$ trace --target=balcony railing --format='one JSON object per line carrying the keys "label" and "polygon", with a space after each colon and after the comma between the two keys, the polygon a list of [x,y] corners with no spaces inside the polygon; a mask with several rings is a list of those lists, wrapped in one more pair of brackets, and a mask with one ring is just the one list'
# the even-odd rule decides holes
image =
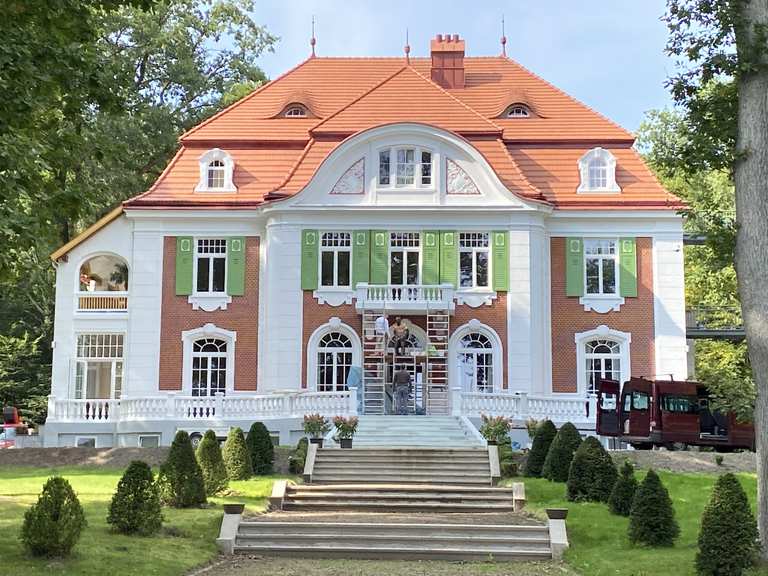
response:
{"label": "balcony railing", "polygon": [[76,294],[77,302],[77,309],[79,312],[92,313],[117,312],[127,312],[128,306],[128,292],[80,292]]}
{"label": "balcony railing", "polygon": [[721,339],[737,341],[745,339],[745,331],[741,316],[741,308],[730,306],[714,306],[710,307],[696,307],[686,311],[686,331],[688,339]]}
{"label": "balcony railing", "polygon": [[[517,420],[526,420],[530,418],[538,420],[547,418],[559,423],[569,421],[575,424],[579,423],[586,424],[594,421],[596,406],[596,399],[593,394],[588,397],[580,396],[570,396],[564,397],[557,395],[547,396],[531,395],[524,393],[471,393],[463,392],[459,389],[454,389],[452,403],[454,415],[460,415],[478,417],[482,415],[491,416],[504,416]],[[460,407],[457,412],[456,406]]]}
{"label": "balcony railing", "polygon": [[356,289],[356,305],[359,310],[375,308],[396,311],[417,311],[430,309],[437,310],[454,310],[454,289],[451,284],[429,285],[376,285],[364,283],[359,283]]}

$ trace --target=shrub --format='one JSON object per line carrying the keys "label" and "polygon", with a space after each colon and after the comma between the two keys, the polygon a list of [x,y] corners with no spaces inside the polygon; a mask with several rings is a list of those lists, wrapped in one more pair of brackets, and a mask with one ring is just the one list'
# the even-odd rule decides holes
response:
{"label": "shrub", "polygon": [[218,440],[213,430],[208,430],[199,444],[196,451],[196,457],[202,471],[206,495],[212,496],[221,492],[227,488],[229,479],[227,474]]}
{"label": "shrub", "polygon": [[52,477],[45,484],[38,500],[25,514],[21,535],[21,539],[26,549],[34,556],[63,557],[68,555],[77,542],[83,529],[87,524],[83,510],[75,493],[68,481],[61,477]]}
{"label": "shrub", "polygon": [[724,457],[721,455],[719,454],[715,456],[715,462],[718,466],[722,466],[724,461]]}
{"label": "shrub", "polygon": [[597,438],[591,436],[585,439],[575,452],[571,465],[567,482],[567,498],[572,501],[586,501],[607,502],[617,478],[617,471],[614,463]]}
{"label": "shrub", "polygon": [[152,470],[147,463],[140,461],[133,461],[128,467],[119,482],[110,504],[107,521],[117,531],[124,534],[138,534],[144,536],[152,535],[158,532],[162,525],[161,503],[157,486],[154,481]]}
{"label": "shrub", "polygon": [[533,418],[528,418],[525,422],[526,429],[529,437],[532,441],[535,438],[536,432],[539,426],[539,421]]}
{"label": "shrub", "polygon": [[297,446],[289,457],[289,473],[294,474],[302,474],[303,472],[304,466],[306,459],[309,443],[307,437],[302,437],[298,442]]}
{"label": "shrub", "polygon": [[246,480],[252,476],[253,471],[253,467],[243,431],[238,426],[230,429],[227,439],[225,442],[222,455],[228,478],[231,480]]}
{"label": "shrub", "polygon": [[508,439],[508,435],[510,428],[510,420],[504,416],[490,417],[481,414],[482,424],[479,431],[486,440],[490,442],[494,442],[498,444],[502,444]]}
{"label": "shrub", "polygon": [[629,517],[633,500],[638,484],[634,474],[634,467],[629,460],[625,460],[621,468],[619,477],[615,484],[608,501],[609,507],[613,514]]}
{"label": "shrub", "polygon": [[333,417],[333,424],[336,429],[337,437],[340,439],[348,439],[353,437],[356,431],[359,422],[357,417],[353,416],[346,418],[339,416]]}
{"label": "shrub", "polygon": [[177,432],[166,460],[162,465],[158,477],[158,481],[162,500],[170,506],[178,508],[186,508],[206,503],[205,487],[202,472],[198,463],[187,432],[181,430]]}
{"label": "shrub", "polygon": [[704,511],[698,541],[699,552],[696,557],[696,568],[699,575],[706,576],[740,576],[756,559],[758,530],[747,497],[738,480],[733,474],[727,473],[719,478],[714,488],[711,498]]}
{"label": "shrub", "polygon": [[326,418],[317,412],[316,414],[309,414],[304,416],[303,421],[303,428],[304,432],[313,438],[322,438],[330,430],[330,426]]}
{"label": "shrub", "polygon": [[628,533],[630,542],[634,544],[644,544],[650,546],[672,546],[679,533],[679,527],[675,519],[674,511],[671,500],[666,489],[658,476],[653,470],[649,470],[645,478],[638,488],[632,503]]}
{"label": "shrub", "polygon": [[500,473],[502,478],[508,478],[518,476],[518,464],[515,458],[517,453],[511,448],[511,440],[508,436],[505,440],[498,445],[498,451],[500,467]]}
{"label": "shrub", "polygon": [[264,424],[260,422],[255,422],[251,427],[247,436],[246,443],[251,458],[253,469],[253,473],[257,475],[266,475],[271,473],[273,469],[274,455],[274,447],[268,431]]}
{"label": "shrub", "polygon": [[581,436],[575,426],[571,423],[567,422],[558,430],[549,448],[542,470],[542,476],[552,481],[559,482],[567,482],[571,463],[574,454],[581,444],[582,440]]}
{"label": "shrub", "polygon": [[530,477],[540,477],[548,451],[557,431],[553,423],[549,420],[545,420],[539,424],[533,439],[532,447],[528,455],[525,474]]}

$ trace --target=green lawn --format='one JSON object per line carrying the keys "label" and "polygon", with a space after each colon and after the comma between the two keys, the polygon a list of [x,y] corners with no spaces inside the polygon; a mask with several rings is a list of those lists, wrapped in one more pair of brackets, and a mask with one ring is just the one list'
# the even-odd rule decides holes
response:
{"label": "green lawn", "polygon": [[[0,556],[3,566],[12,567],[13,572],[27,576],[64,574],[71,575],[117,576],[140,575],[177,576],[214,558],[217,553],[215,544],[224,502],[245,502],[250,511],[264,510],[274,478],[264,477],[247,481],[231,482],[230,489],[238,493],[224,498],[212,498],[210,508],[182,510],[164,508],[164,528],[161,534],[152,538],[128,537],[112,533],[105,521],[107,508],[122,471],[104,468],[79,467],[75,468],[48,469],[10,468],[0,469]],[[55,474],[62,475],[70,481],[85,510],[88,524],[71,558],[66,560],[48,561],[28,558],[25,553],[18,538],[24,512],[35,501],[46,479]]]}
{"label": "green lawn", "polygon": [[[629,544],[627,534],[628,519],[611,515],[606,505],[589,503],[577,504],[565,500],[565,485],[538,479],[525,479],[528,508],[540,512],[549,507],[565,507],[569,509],[567,528],[571,545],[565,556],[566,562],[582,574],[592,576],[687,576],[695,574],[694,565],[701,514],[710,496],[716,477],[712,475],[659,472],[661,478],[670,493],[681,530],[681,534],[674,547],[669,549],[636,547]],[[756,494],[756,479],[754,475],[742,474],[740,479],[754,506]],[[756,569],[750,574],[768,576],[768,570]],[[643,472],[638,472],[638,479],[643,478]]]}

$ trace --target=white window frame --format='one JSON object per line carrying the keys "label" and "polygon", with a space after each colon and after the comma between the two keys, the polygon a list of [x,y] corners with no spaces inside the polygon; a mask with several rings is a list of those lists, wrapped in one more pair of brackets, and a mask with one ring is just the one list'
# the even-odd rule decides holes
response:
{"label": "white window frame", "polygon": [[621,385],[631,377],[631,357],[630,350],[632,337],[631,333],[614,330],[603,324],[595,329],[574,334],[574,340],[576,345],[577,375],[577,385],[578,393],[582,395],[589,395],[588,386],[586,344],[590,341],[598,339],[611,340],[619,344],[621,352],[617,357],[620,361]]}
{"label": "white window frame", "polygon": [[464,337],[471,333],[477,332],[488,338],[492,345],[492,373],[493,383],[492,392],[487,391],[481,393],[503,393],[504,361],[504,349],[501,338],[494,329],[476,319],[472,319],[467,323],[457,328],[449,339],[448,352],[448,371],[450,388],[461,387],[462,379],[458,365],[459,355],[462,349],[461,342]]}
{"label": "white window frame", "polygon": [[[70,395],[71,399],[96,400],[100,398],[87,398],[87,382],[88,364],[110,364],[110,389],[109,398],[101,400],[121,399],[124,391],[126,368],[126,356],[125,352],[126,342],[126,333],[118,331],[77,331],[74,335],[74,344],[75,348],[72,359]],[[122,356],[79,356],[79,341],[81,336],[122,337]],[[83,381],[79,385],[80,390],[78,395],[78,372],[81,365]],[[117,364],[121,365],[118,373]],[[120,384],[119,389],[117,385],[119,379]]]}
{"label": "white window frame", "polygon": [[[348,366],[350,369],[354,366],[353,357],[354,342],[344,332],[337,330],[330,330],[320,337],[316,351],[317,372],[315,376],[317,391],[328,392],[342,392],[347,390],[346,381],[343,385],[336,381],[339,366],[344,368],[345,364],[339,362],[339,354],[348,354],[350,359]],[[319,380],[319,373],[321,365],[319,357],[322,354],[332,354],[332,359],[330,364],[324,365],[331,368],[334,382],[330,385],[332,390],[321,390],[321,386],[325,386]],[[343,347],[323,347],[322,343],[325,338],[334,334],[344,338],[349,342],[349,346]]]}
{"label": "white window frame", "polygon": [[193,345],[195,341],[206,338],[214,338],[224,340],[227,344],[226,356],[227,360],[225,394],[228,395],[234,392],[235,372],[236,368],[235,361],[235,349],[237,337],[237,333],[219,327],[212,323],[208,323],[198,328],[181,332],[181,337],[183,349],[182,390],[184,395],[192,396],[192,379]]}
{"label": "white window frame", "polygon": [[[193,295],[206,297],[211,296],[222,296],[227,295],[228,283],[227,279],[228,273],[228,252],[227,239],[220,237],[196,237],[194,240],[194,256],[193,279]],[[201,258],[209,258],[209,287],[213,288],[213,281],[214,259],[218,258],[222,258],[222,253],[199,253],[199,241],[212,241],[223,242],[224,248],[223,256],[224,262],[224,289],[221,291],[198,291],[198,260]]]}
{"label": "white window frame", "polygon": [[[285,110],[282,117],[289,118],[308,118],[308,112],[306,107],[300,104],[290,104]],[[291,113],[297,111],[300,113]]]}
{"label": "white window frame", "polygon": [[[421,284],[422,280],[422,275],[423,257],[421,232],[415,231],[404,231],[392,231],[388,232],[388,262],[389,284],[395,286],[416,286]],[[400,284],[394,284],[392,280],[392,251],[402,251],[404,255],[403,266],[403,275],[404,283]],[[418,261],[417,280],[415,284],[407,284],[407,253],[418,253]],[[419,246],[393,246],[392,238],[393,234],[415,234],[418,238]]]}
{"label": "white window frame", "polygon": [[80,447],[79,444],[81,440],[94,440],[94,448],[98,448],[98,437],[94,435],[79,435],[75,437],[74,447]]}
{"label": "white window frame", "polygon": [[[585,297],[596,298],[615,298],[620,296],[620,288],[619,284],[620,280],[619,255],[620,244],[618,238],[584,238],[584,255],[583,266],[584,274],[583,281]],[[587,260],[598,260],[598,282],[599,292],[593,293],[588,292],[587,275]],[[614,265],[614,292],[603,292],[603,276],[606,261],[613,261]],[[600,243],[602,242],[609,242],[613,243],[613,254],[587,254],[587,246],[590,244]]]}
{"label": "white window frame", "polygon": [[[580,183],[577,189],[577,193],[603,193],[607,194],[620,193],[621,189],[617,183],[615,174],[616,168],[616,157],[609,151],[600,147],[596,147],[587,152],[579,159],[578,164],[580,175]],[[606,168],[606,185],[601,187],[593,187],[590,182],[590,164],[594,161],[605,162]]]}
{"label": "white window frame", "polygon": [[515,119],[522,118],[529,118],[531,115],[529,107],[523,104],[517,103],[509,106],[506,110],[504,116],[507,118]]}
{"label": "white window frame", "polygon": [[[458,267],[459,276],[457,290],[460,291],[492,292],[492,262],[491,233],[484,231],[465,231],[458,233],[459,250]],[[472,253],[472,286],[461,286],[461,253]],[[487,254],[487,286],[481,286],[477,285],[477,253],[484,252]],[[462,247],[462,236],[466,234],[482,234],[486,236],[486,245],[481,247],[475,246]]]}
{"label": "white window frame", "polygon": [[[193,340],[192,345],[191,359],[192,363],[192,395],[198,397],[210,397],[214,396],[219,392],[226,394],[226,375],[230,367],[228,354],[227,352],[229,344],[227,340],[217,337],[199,337]],[[213,359],[225,360],[224,370],[225,380],[224,390],[217,390],[212,394],[211,378],[214,372],[213,363]],[[206,359],[205,368],[200,370],[205,376],[205,394],[199,394],[195,395],[194,380],[195,369],[194,364],[196,360],[202,361],[202,359]],[[198,343],[204,342],[208,343],[208,341],[221,342],[224,347],[224,351],[198,351],[194,349]],[[215,371],[220,371],[221,367],[217,367]]]}
{"label": "white window frame", "polygon": [[313,332],[308,341],[307,346],[307,352],[306,365],[307,369],[306,378],[308,389],[318,391],[317,373],[318,369],[317,363],[319,348],[319,344],[322,337],[331,332],[340,332],[349,338],[352,343],[352,362],[351,366],[362,366],[362,346],[360,338],[356,331],[350,326],[344,323],[337,317],[331,317],[327,323],[320,326]]}
{"label": "white window frame", "polygon": [[[353,277],[353,231],[326,231],[319,232],[320,242],[318,264],[318,291],[348,291],[352,289]],[[333,273],[334,284],[330,285],[322,285],[323,271],[323,252],[332,252],[334,254]],[[349,252],[349,284],[339,284],[338,277],[339,252]],[[348,235],[349,243],[347,246],[323,246],[324,238],[326,234]]]}
{"label": "white window frame", "polygon": [[152,438],[157,439],[158,443],[158,447],[162,446],[161,434],[142,434],[138,436],[137,442],[137,446],[141,448],[145,448],[142,445],[142,439],[147,438]]}
{"label": "white window frame", "polygon": [[[201,193],[231,193],[238,192],[233,182],[234,162],[230,154],[225,151],[218,148],[214,148],[201,155],[198,160],[199,164],[199,182],[193,191]],[[221,161],[224,165],[224,182],[222,187],[210,187],[208,184],[208,172],[210,164],[214,161]]]}
{"label": "white window frame", "polygon": [[[436,155],[434,150],[429,147],[417,145],[395,145],[379,148],[376,152],[376,182],[378,188],[386,190],[406,190],[410,189],[429,190],[434,190],[436,185]],[[402,150],[414,150],[414,182],[410,184],[397,184],[397,153]],[[381,158],[381,154],[388,152],[389,162],[389,184],[381,184],[381,169],[380,164]],[[422,152],[430,153],[430,181],[427,185],[422,183]]]}

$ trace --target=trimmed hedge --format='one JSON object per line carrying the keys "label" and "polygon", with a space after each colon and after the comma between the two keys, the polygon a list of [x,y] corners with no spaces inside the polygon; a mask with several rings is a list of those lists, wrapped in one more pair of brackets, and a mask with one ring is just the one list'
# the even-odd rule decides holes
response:
{"label": "trimmed hedge", "polygon": [[675,519],[675,513],[668,492],[657,475],[651,468],[636,492],[631,509],[628,531],[629,540],[634,544],[642,544],[654,547],[671,547],[679,534],[679,527]]}
{"label": "trimmed hedge", "polygon": [[[20,537],[27,551],[33,556],[62,557],[68,556],[79,539],[82,531],[87,524],[83,510],[75,493],[68,481],[61,477],[52,477],[46,482],[36,503],[26,511]],[[11,566],[5,566],[11,571]]]}
{"label": "trimmed hedge", "polygon": [[252,475],[253,471],[253,467],[248,449],[246,443],[245,436],[242,429],[238,427],[235,427],[230,429],[227,439],[224,445],[222,455],[229,480],[248,480]]}
{"label": "trimmed hedge", "polygon": [[196,457],[202,471],[206,495],[211,496],[218,494],[227,488],[229,480],[217,437],[213,430],[207,430],[196,451]]}
{"label": "trimmed hedge", "polygon": [[498,450],[500,469],[501,478],[505,478],[516,477],[518,474],[518,464],[516,460],[516,453],[511,446],[511,440],[508,436],[505,440],[498,445]]}
{"label": "trimmed hedge", "polygon": [[576,451],[582,443],[581,435],[572,423],[567,422],[558,430],[549,448],[542,470],[542,476],[552,481],[559,482],[566,482],[568,479],[571,462]]}
{"label": "trimmed hedge", "polygon": [[268,431],[264,424],[260,422],[256,422],[252,424],[246,439],[246,444],[252,461],[253,471],[254,475],[266,475],[271,474],[273,470],[274,454],[274,447]]}
{"label": "trimmed hedge", "polygon": [[158,479],[162,501],[173,507],[184,508],[200,505],[206,502],[206,496],[203,475],[194,453],[188,433],[180,429],[175,437],[166,460],[161,466]]}
{"label": "trimmed hedge", "polygon": [[609,507],[613,514],[624,516],[629,516],[632,504],[638,485],[634,472],[634,467],[629,460],[625,460],[621,468],[619,477],[615,484],[608,501]]}
{"label": "trimmed hedge", "polygon": [[289,457],[289,473],[298,475],[303,473],[305,463],[309,444],[307,437],[302,437],[298,442],[296,447]]}
{"label": "trimmed hedge", "polygon": [[557,433],[556,426],[549,420],[545,420],[538,425],[526,463],[525,475],[531,477],[540,477],[550,446],[554,439]]}
{"label": "trimmed hedge", "polygon": [[714,488],[711,498],[704,511],[698,541],[699,552],[696,557],[696,572],[703,576],[739,576],[754,563],[758,552],[758,532],[756,522],[746,495],[736,476],[728,472],[719,478]]}
{"label": "trimmed hedge", "polygon": [[603,447],[597,438],[590,436],[584,440],[575,453],[571,465],[567,485],[567,498],[572,501],[586,501],[607,502],[617,479],[617,471],[614,463],[610,456]]}
{"label": "trimmed hedge", "polygon": [[163,520],[159,492],[151,468],[147,463],[140,461],[133,461],[128,467],[119,482],[110,504],[107,521],[117,532],[125,534],[137,534],[143,536],[149,536],[159,532]]}

